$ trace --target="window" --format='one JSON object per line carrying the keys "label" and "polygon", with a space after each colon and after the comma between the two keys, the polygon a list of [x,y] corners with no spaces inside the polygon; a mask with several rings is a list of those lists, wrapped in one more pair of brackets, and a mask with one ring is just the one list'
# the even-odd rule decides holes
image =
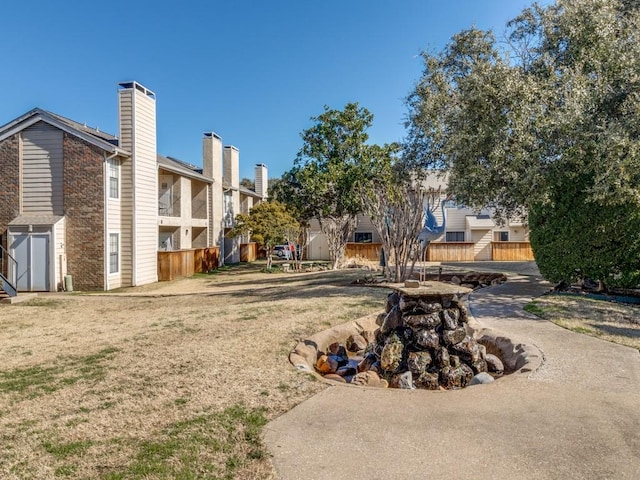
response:
{"label": "window", "polygon": [[446,232],[446,237],[445,241],[448,242],[464,242],[465,240],[465,232],[463,231],[453,231],[451,232]]}
{"label": "window", "polygon": [[109,273],[111,274],[119,272],[119,233],[110,233],[109,236]]}
{"label": "window", "polygon": [[509,232],[507,231],[496,231],[498,232],[494,232],[494,235],[495,241],[504,242],[510,241],[509,240]]}
{"label": "window", "polygon": [[119,199],[119,187],[120,169],[119,162],[114,158],[108,160],[108,166],[109,188],[109,198],[115,199]]}
{"label": "window", "polygon": [[373,236],[372,232],[355,232],[354,237],[354,242],[359,243],[372,243],[373,240]]}

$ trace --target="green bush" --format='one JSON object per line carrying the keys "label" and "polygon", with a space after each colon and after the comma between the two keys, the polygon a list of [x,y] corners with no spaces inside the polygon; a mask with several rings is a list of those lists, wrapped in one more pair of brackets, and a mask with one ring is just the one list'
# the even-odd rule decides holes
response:
{"label": "green bush", "polygon": [[638,285],[640,278],[640,210],[635,203],[623,199],[607,204],[589,199],[588,191],[594,182],[588,175],[576,175],[558,176],[546,202],[533,205],[529,213],[530,239],[538,267],[545,278],[552,282],[571,282],[584,278],[602,280],[605,284],[631,288]]}

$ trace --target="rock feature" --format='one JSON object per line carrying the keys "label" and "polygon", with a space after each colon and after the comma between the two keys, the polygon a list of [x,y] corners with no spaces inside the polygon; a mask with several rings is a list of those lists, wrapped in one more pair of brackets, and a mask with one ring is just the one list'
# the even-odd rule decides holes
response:
{"label": "rock feature", "polygon": [[[401,284],[389,285],[394,290],[388,296],[384,312],[378,315],[376,322],[379,328],[374,331],[351,336],[345,340],[346,346],[337,342],[329,345],[326,352],[318,352],[317,371],[336,381],[365,386],[380,386],[405,389],[459,389],[475,383],[484,383],[505,373],[500,358],[486,353],[486,348],[475,340],[467,323],[467,311],[460,298],[472,290],[465,287],[437,282],[413,282],[409,285]],[[349,352],[357,352],[357,357],[349,357]]]}

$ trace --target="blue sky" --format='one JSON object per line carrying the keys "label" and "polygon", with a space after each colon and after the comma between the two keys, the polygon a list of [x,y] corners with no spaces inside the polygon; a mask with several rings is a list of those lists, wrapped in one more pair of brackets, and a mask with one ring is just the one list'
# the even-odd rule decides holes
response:
{"label": "blue sky", "polygon": [[252,177],[255,163],[266,163],[271,177],[278,177],[291,167],[301,145],[300,132],[311,125],[310,117],[322,113],[324,104],[340,110],[347,102],[358,102],[374,114],[374,126],[368,131],[372,143],[399,141],[404,137],[405,98],[422,72],[421,50],[439,51],[454,33],[473,25],[502,34],[506,23],[532,2],[525,0],[354,0],[190,1],[174,2],[113,0],[108,2],[34,0],[9,2],[1,8],[0,25],[4,45],[0,81],[0,125],[37,106],[117,135],[117,82],[135,80],[157,93],[158,152],[200,165],[202,132],[215,131],[226,144],[240,148],[241,177]]}

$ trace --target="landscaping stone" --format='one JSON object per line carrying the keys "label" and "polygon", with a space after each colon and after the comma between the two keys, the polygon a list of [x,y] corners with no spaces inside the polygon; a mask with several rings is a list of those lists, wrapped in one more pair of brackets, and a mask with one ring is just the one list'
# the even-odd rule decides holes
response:
{"label": "landscaping stone", "polygon": [[361,335],[352,335],[347,338],[346,343],[347,350],[351,352],[357,352],[365,350],[368,344],[367,340]]}
{"label": "landscaping stone", "polygon": [[486,354],[485,359],[487,366],[488,372],[492,373],[496,376],[502,376],[504,373],[504,366],[501,360],[496,356],[492,354]]}
{"label": "landscaping stone", "polygon": [[[326,352],[320,352],[316,366],[317,371],[327,374],[337,374],[353,384],[371,386],[381,380],[392,388],[457,389],[465,387],[477,374],[487,372],[490,363],[493,375],[499,375],[500,368],[499,359],[487,355],[485,347],[479,344],[467,331],[468,313],[460,296],[472,291],[464,287],[434,282],[413,282],[411,286],[394,284],[392,293],[388,295],[384,313],[377,315],[375,322],[379,327],[372,332],[348,335],[346,345],[336,342],[329,345]],[[362,352],[362,355],[349,360],[349,352]]]}
{"label": "landscaping stone", "polygon": [[495,381],[494,379],[489,373],[485,372],[481,372],[472,377],[470,381],[468,382],[467,386],[469,386],[485,384],[491,383]]}

